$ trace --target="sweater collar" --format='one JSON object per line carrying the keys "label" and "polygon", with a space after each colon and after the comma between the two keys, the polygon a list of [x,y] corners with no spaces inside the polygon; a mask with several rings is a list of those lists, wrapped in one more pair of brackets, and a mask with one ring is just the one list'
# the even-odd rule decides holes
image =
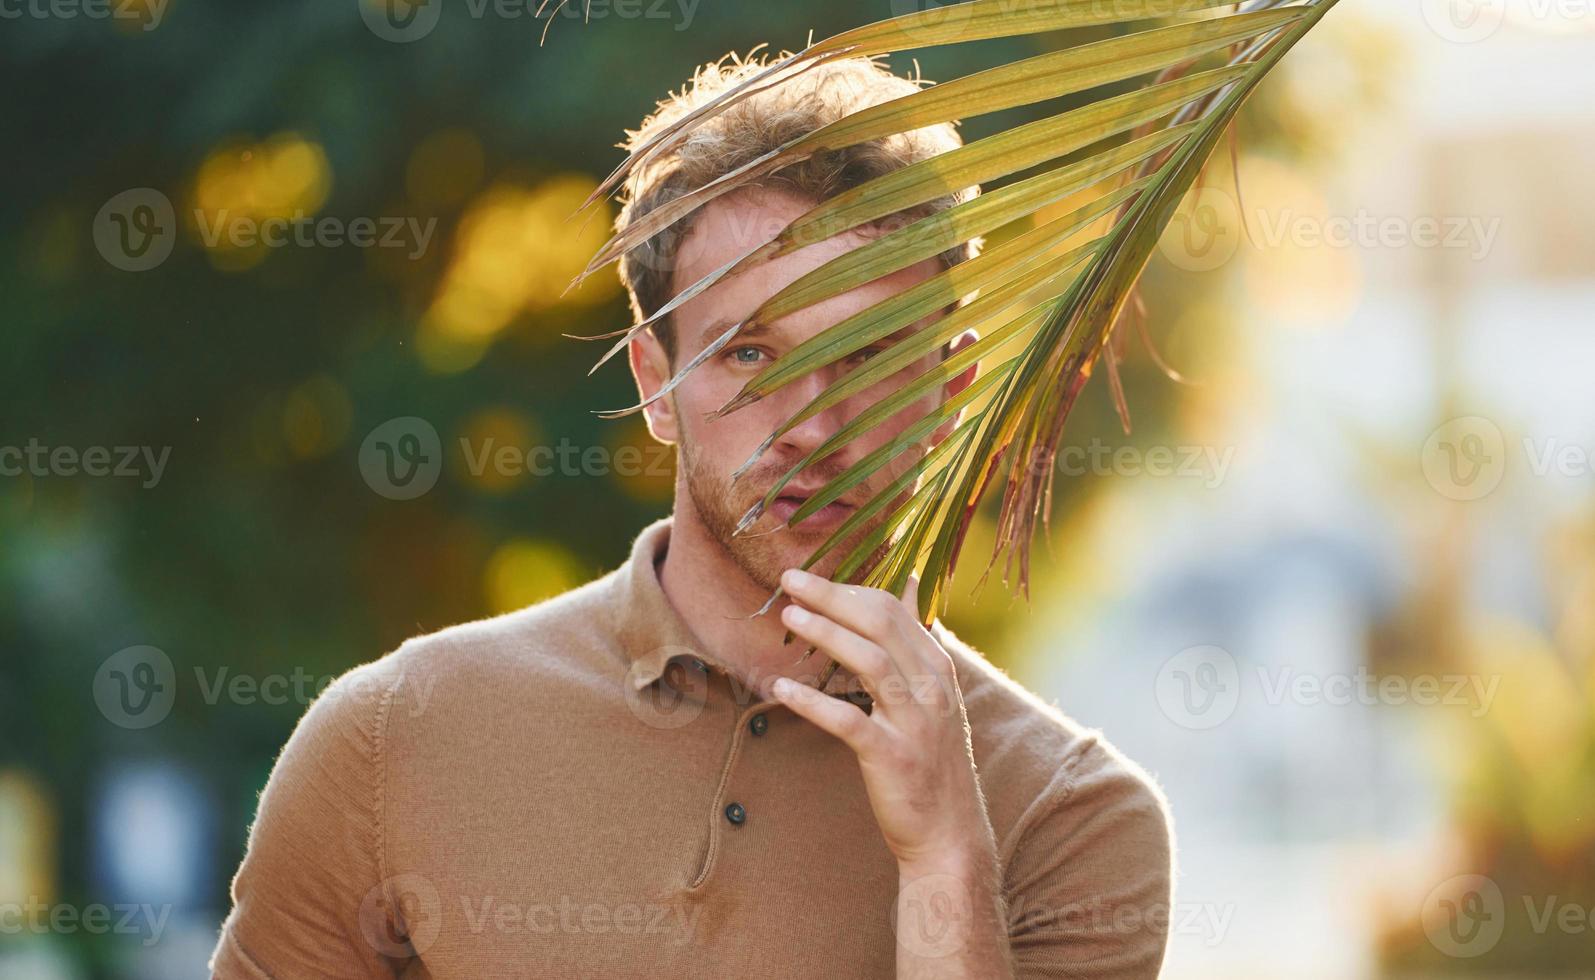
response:
{"label": "sweater collar", "polygon": [[[635,538],[628,561],[614,574],[614,607],[617,611],[620,642],[630,662],[627,673],[629,687],[639,691],[658,681],[673,660],[697,661],[725,672],[730,668],[710,652],[670,602],[658,577],[669,543],[672,522],[668,516],[646,526]],[[861,692],[846,696],[852,674],[844,667],[839,667],[824,687],[825,692],[868,701]],[[816,669],[824,666],[823,652],[815,652]]]}
{"label": "sweater collar", "polygon": [[640,690],[657,681],[671,661],[677,658],[696,659],[707,663],[717,663],[670,602],[659,580],[659,568],[668,547],[672,519],[667,517],[649,524],[635,538],[628,561],[617,571],[615,599],[622,647],[631,661],[627,679],[633,689]]}

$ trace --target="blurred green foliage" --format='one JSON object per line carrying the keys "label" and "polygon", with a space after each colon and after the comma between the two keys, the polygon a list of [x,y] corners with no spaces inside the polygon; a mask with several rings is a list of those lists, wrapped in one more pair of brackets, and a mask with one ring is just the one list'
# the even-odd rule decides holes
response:
{"label": "blurred green foliage", "polygon": [[[0,295],[4,295],[0,446],[170,448],[159,481],[49,472],[0,478],[0,768],[17,767],[41,780],[57,822],[51,876],[59,901],[92,900],[87,842],[96,778],[129,759],[170,759],[199,774],[219,807],[212,905],[219,912],[269,765],[305,706],[302,702],[207,703],[193,671],[327,678],[394,648],[406,637],[498,611],[578,583],[620,562],[635,531],[670,508],[668,476],[629,480],[596,475],[498,480],[474,478],[449,447],[466,433],[590,446],[645,445],[645,434],[591,414],[629,400],[630,379],[618,362],[587,378],[597,348],[560,336],[613,331],[629,316],[613,285],[595,300],[522,302],[465,365],[428,363],[421,326],[465,256],[470,223],[574,174],[591,181],[620,160],[614,144],[697,64],[766,40],[779,48],[908,9],[903,3],[705,4],[662,18],[558,15],[542,45],[545,20],[450,3],[428,35],[394,44],[367,27],[356,2],[250,5],[174,0],[133,20],[44,15],[7,21],[0,40],[7,141],[0,220]],[[239,249],[205,243],[207,222],[290,214],[301,206],[309,218],[436,220],[429,247],[417,254],[348,246]],[[180,688],[171,717],[146,731],[118,729],[97,712],[91,687],[98,666],[120,648],[155,645],[173,659]],[[386,419],[423,417],[440,433],[449,462],[432,492],[403,502],[374,493],[356,462],[362,438]],[[171,256],[150,271],[126,272],[105,259],[93,234],[97,213],[118,193],[150,187],[174,204],[178,228]],[[1033,52],[1022,39],[925,52],[916,64],[928,78],[946,78]],[[969,138],[1014,122],[1007,114],[967,124]],[[544,228],[551,248],[577,238]],[[1084,413],[1112,418],[1106,397]]]}
{"label": "blurred green foliage", "polygon": [[[648,444],[637,424],[601,421],[591,412],[630,401],[630,379],[619,362],[586,376],[599,348],[561,336],[612,331],[630,317],[615,286],[572,298],[520,286],[586,254],[579,224],[539,224],[528,240],[498,243],[495,221],[540,215],[568,200],[573,175],[591,183],[620,161],[614,144],[697,64],[767,41],[778,49],[913,8],[908,0],[782,4],[636,4],[664,16],[623,17],[600,3],[588,24],[568,5],[548,24],[526,5],[448,4],[425,37],[394,44],[369,27],[356,0],[255,5],[144,0],[142,21],[27,15],[0,30],[0,90],[6,103],[0,271],[0,445],[171,449],[159,482],[53,474],[0,477],[0,769],[16,767],[40,779],[57,819],[52,877],[61,901],[92,900],[87,842],[96,776],[128,759],[167,758],[200,775],[219,808],[211,905],[220,914],[260,786],[305,703],[208,703],[193,671],[325,679],[394,648],[407,637],[532,601],[616,566],[639,527],[670,510],[669,476],[480,477],[451,448],[461,437],[582,447]],[[310,217],[400,219],[436,229],[420,252],[352,247],[233,248],[204,242],[205,223],[221,220],[220,209],[258,219],[304,210]],[[154,645],[173,659],[181,689],[170,718],[145,731],[118,729],[94,707],[95,670],[118,649]],[[434,490],[411,501],[374,492],[357,462],[362,439],[387,419],[422,417],[440,433],[447,463]],[[151,271],[127,272],[106,260],[92,231],[103,204],[135,188],[152,188],[174,204],[178,227],[172,255]],[[1179,365],[1228,328],[1210,301],[1219,287],[1154,266],[1146,290],[1153,335]],[[1131,339],[1123,373],[1138,438],[1171,432],[1177,391]],[[1276,86],[1267,86],[1241,120],[1246,145],[1282,152],[1327,138],[1303,124]],[[1037,52],[1046,37],[939,48],[893,64],[940,80]],[[477,272],[506,291],[473,348],[438,346],[426,331],[457,284],[466,310],[482,309]],[[1016,612],[991,583],[981,604],[957,596],[950,624],[1003,664],[1002,636]],[[1076,444],[1120,433],[1106,384],[1091,384],[1071,426]],[[1060,109],[1042,104],[964,123],[966,140]],[[1058,513],[1080,503],[1091,481],[1060,482]],[[985,563],[973,550],[960,577],[972,587]]]}

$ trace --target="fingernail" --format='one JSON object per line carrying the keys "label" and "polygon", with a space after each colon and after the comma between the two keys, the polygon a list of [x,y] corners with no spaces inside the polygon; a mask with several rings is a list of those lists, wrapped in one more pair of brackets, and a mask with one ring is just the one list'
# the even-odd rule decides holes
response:
{"label": "fingernail", "polygon": [[805,574],[802,570],[794,568],[786,571],[782,577],[783,586],[790,590],[797,588],[801,588],[805,583]]}
{"label": "fingernail", "polygon": [[806,610],[796,605],[787,605],[783,612],[784,617],[789,624],[796,626],[800,626],[806,624],[811,618],[811,614]]}

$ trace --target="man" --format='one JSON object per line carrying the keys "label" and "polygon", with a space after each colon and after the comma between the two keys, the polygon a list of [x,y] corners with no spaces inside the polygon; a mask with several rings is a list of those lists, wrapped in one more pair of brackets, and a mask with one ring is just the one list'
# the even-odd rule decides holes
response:
{"label": "man", "polygon": [[[802,473],[750,534],[734,534],[738,519],[775,479],[873,401],[973,339],[967,334],[921,363],[787,431],[738,482],[729,476],[777,426],[870,350],[718,420],[705,419],[772,359],[827,327],[974,254],[971,244],[742,334],[663,397],[655,397],[684,362],[794,279],[882,232],[870,227],[810,245],[721,282],[654,323],[630,344],[630,361],[654,436],[679,448],[675,514],[641,531],[624,566],[588,585],[525,610],[421,637],[339,679],[305,715],[266,786],[212,968],[219,977],[288,978],[333,976],[931,978],[1154,977],[1160,969],[1170,914],[1171,844],[1164,804],[1149,778],[1105,743],[1025,691],[940,625],[920,627],[913,598],[832,583],[795,567],[898,469],[878,477],[791,529],[780,527],[811,492],[974,378],[966,372],[920,406]],[[688,284],[770,238],[820,199],[959,144],[950,125],[825,154],[716,201],[628,256],[621,269],[638,317],[648,317]],[[621,226],[789,139],[860,107],[911,92],[915,86],[864,60],[817,68],[744,102],[629,179]],[[636,143],[758,67],[740,62],[707,66],[632,137]],[[790,597],[764,616],[751,616],[779,583]],[[817,691],[817,668],[828,656],[841,668]]]}

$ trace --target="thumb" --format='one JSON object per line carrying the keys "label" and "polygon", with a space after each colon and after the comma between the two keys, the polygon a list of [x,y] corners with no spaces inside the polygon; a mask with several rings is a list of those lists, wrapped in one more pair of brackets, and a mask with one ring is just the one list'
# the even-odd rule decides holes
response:
{"label": "thumb", "polygon": [[919,603],[918,592],[920,579],[916,574],[911,573],[906,582],[900,599],[917,621],[919,617]]}

